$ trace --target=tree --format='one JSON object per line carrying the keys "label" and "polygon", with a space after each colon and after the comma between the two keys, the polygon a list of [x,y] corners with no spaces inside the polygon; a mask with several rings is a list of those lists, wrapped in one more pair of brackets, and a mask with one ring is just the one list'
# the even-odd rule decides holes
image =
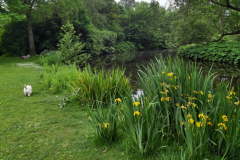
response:
{"label": "tree", "polygon": [[221,0],[217,1],[215,0],[211,0],[209,1],[213,3],[213,5],[216,5],[225,8],[225,11],[223,17],[225,23],[226,21],[227,28],[228,26],[230,30],[225,29],[222,29],[221,34],[219,38],[213,41],[213,42],[217,42],[221,40],[224,36],[231,35],[233,35],[240,34],[240,27],[238,23],[239,23],[240,19],[240,7],[239,2],[238,0],[234,0],[228,1],[230,0]]}
{"label": "tree", "polygon": [[107,23],[107,17],[103,14],[99,13],[99,9],[100,10],[108,5],[107,4],[104,0],[83,0],[84,9],[85,8],[86,8],[89,18],[91,18],[91,21],[95,27],[100,28],[104,28]]}
{"label": "tree", "polygon": [[120,4],[124,6],[125,6],[126,10],[128,10],[134,6],[135,2],[135,0],[120,0]]}
{"label": "tree", "polygon": [[27,27],[29,42],[29,51],[31,55],[36,55],[36,51],[35,48],[33,35],[32,20],[32,11],[37,9],[37,4],[43,2],[40,0],[8,0],[4,0],[5,5],[6,3],[6,8],[8,9],[8,13],[7,14],[11,13],[13,14],[17,14],[21,15],[24,14],[26,15],[27,23]]}
{"label": "tree", "polygon": [[59,42],[57,46],[58,46],[58,50],[57,54],[59,55],[59,60],[63,63],[67,64],[72,63],[74,63],[82,65],[91,57],[90,54],[84,53],[83,47],[84,49],[85,45],[85,42],[83,45],[83,43],[79,41],[80,37],[80,35],[76,36],[75,33],[73,25],[68,22],[67,24],[62,26],[61,29],[63,30],[64,34],[60,34],[62,35],[62,39]]}
{"label": "tree", "polygon": [[62,23],[65,24],[68,22],[70,22],[74,27],[77,35],[81,34],[81,40],[82,42],[86,42],[88,38],[89,34],[89,31],[92,24],[90,19],[87,14],[87,10],[85,9],[83,5],[82,0],[58,0],[52,4],[53,13],[56,13],[62,19]]}
{"label": "tree", "polygon": [[155,5],[153,4],[152,6],[145,2],[142,2],[138,4],[135,4],[135,9],[130,9],[127,14],[127,18],[123,21],[122,26],[124,28],[124,32],[126,36],[126,40],[135,43],[136,47],[139,49],[154,49],[159,48],[163,46],[163,34],[161,31],[161,17],[163,17],[165,10],[157,5],[159,4]]}
{"label": "tree", "polygon": [[37,54],[35,49],[34,40],[33,30],[32,23],[32,14],[33,6],[36,5],[37,0],[23,0],[23,4],[28,6],[28,9],[26,10],[27,24],[28,35],[29,41],[29,49],[30,55],[35,55]]}
{"label": "tree", "polygon": [[8,6],[7,3],[11,3],[12,8],[19,8],[17,9],[19,10],[23,10],[27,7],[21,5],[21,2],[18,0],[0,0],[0,44],[1,42],[1,38],[4,31],[4,26],[13,21],[16,22],[24,20],[26,16],[21,14],[15,13],[13,13],[10,11],[11,7]]}
{"label": "tree", "polygon": [[[189,22],[189,19],[195,19],[195,21],[199,21],[199,19],[203,19],[201,21],[205,23],[202,27],[198,25],[196,25],[190,28],[207,28],[208,31],[211,30],[215,32],[215,34],[212,34],[214,32],[209,32],[211,35],[203,35],[199,34],[203,40],[203,42],[209,41],[207,40],[214,42],[220,41],[224,36],[240,34],[239,22],[240,20],[240,10],[239,1],[237,0],[183,0],[175,0],[175,5],[176,5],[181,16],[178,15],[178,21],[185,20],[183,21]],[[194,17],[192,13],[196,13]],[[191,26],[190,22],[188,24]],[[186,27],[188,27],[187,24]],[[198,32],[201,33],[201,31]],[[205,38],[208,37],[207,39]]]}

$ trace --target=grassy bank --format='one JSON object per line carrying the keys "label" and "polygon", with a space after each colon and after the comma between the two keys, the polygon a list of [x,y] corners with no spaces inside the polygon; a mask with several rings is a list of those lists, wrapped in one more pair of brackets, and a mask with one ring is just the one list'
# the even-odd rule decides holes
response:
{"label": "grassy bank", "polygon": [[[235,90],[226,84],[222,84],[214,91],[213,84],[214,75],[202,76],[202,72],[197,70],[196,65],[190,64],[186,65],[179,59],[173,61],[169,59],[167,63],[161,58],[145,68],[146,72],[140,71],[139,77],[140,87],[144,93],[133,101],[131,89],[118,90],[119,94],[110,91],[117,86],[121,89],[125,87],[119,83],[109,83],[115,79],[128,84],[128,79],[120,76],[123,79],[114,78],[115,72],[104,77],[105,73],[97,72],[91,73],[87,70],[78,72],[79,76],[75,83],[79,96],[83,96],[87,99],[91,98],[95,100],[88,109],[88,103],[79,104],[73,101],[63,108],[59,108],[60,98],[70,92],[64,88],[61,92],[57,91],[52,94],[51,90],[44,90],[41,82],[47,76],[42,73],[44,69],[36,64],[38,57],[33,57],[27,60],[15,58],[0,58],[0,98],[0,116],[1,120],[0,131],[0,158],[5,159],[137,159],[192,160],[209,159],[213,160],[224,159],[239,159],[238,147],[240,142],[238,129],[240,126],[239,121],[240,109],[236,107],[239,103],[239,89]],[[32,97],[25,97],[23,93],[24,84],[32,85],[33,91]],[[88,87],[93,90],[90,95],[86,95],[87,90],[81,91],[80,89]],[[57,75],[64,75],[60,66]],[[108,83],[97,83],[105,81],[110,77],[112,80]],[[111,84],[110,88],[100,90]],[[107,93],[111,97],[105,100]],[[54,80],[54,72],[50,79]],[[52,80],[48,85],[53,86]],[[89,73],[89,79],[85,79]],[[92,77],[96,81],[90,81]],[[65,80],[67,85],[69,80]],[[41,74],[44,78],[40,79]]]}
{"label": "grassy bank", "polygon": [[[78,108],[76,103],[70,104],[70,106],[61,109],[58,105],[60,100],[56,98],[64,95],[64,93],[51,95],[49,91],[42,90],[40,83],[39,74],[43,69],[35,65],[38,57],[32,57],[27,60],[5,57],[0,59],[0,119],[1,123],[0,128],[0,135],[1,139],[0,144],[0,159],[124,159],[128,157],[122,153],[123,151],[121,145],[113,144],[103,144],[94,139],[94,133],[88,121],[87,120],[86,111]],[[23,91],[24,84],[32,85],[33,89],[33,94],[29,97],[25,97]]]}

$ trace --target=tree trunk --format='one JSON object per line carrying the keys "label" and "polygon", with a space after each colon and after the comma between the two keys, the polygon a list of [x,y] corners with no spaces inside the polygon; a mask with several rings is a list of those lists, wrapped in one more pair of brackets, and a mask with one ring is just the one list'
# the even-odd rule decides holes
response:
{"label": "tree trunk", "polygon": [[27,26],[29,41],[29,47],[30,55],[35,55],[37,54],[35,48],[34,41],[33,32],[31,18],[31,10],[29,10],[29,12],[28,10],[26,14],[27,18],[27,25],[29,26]]}

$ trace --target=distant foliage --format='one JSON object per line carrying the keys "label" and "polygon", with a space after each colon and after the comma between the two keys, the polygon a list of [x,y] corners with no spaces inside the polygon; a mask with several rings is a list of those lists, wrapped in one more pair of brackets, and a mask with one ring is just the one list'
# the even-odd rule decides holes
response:
{"label": "distant foliage", "polygon": [[110,23],[107,27],[108,30],[116,33],[117,35],[116,43],[117,41],[117,43],[121,42],[125,40],[125,36],[123,28],[117,23],[113,23],[113,24],[110,25]]}
{"label": "distant foliage", "polygon": [[163,33],[160,27],[161,25],[160,16],[161,18],[164,14],[165,10],[160,7],[159,7],[158,3],[149,5],[149,4],[145,2],[140,2],[142,3],[136,4],[134,9],[130,8],[128,12],[126,17],[121,24],[124,29],[124,31],[126,38],[125,40],[128,41],[133,42],[138,49],[156,49],[161,48],[164,44],[163,37]]}
{"label": "distant foliage", "polygon": [[59,41],[61,38],[60,33],[62,32],[61,27],[63,22],[59,16],[55,14],[53,14],[53,15],[51,18],[41,22],[37,22],[33,24],[34,28],[33,33],[34,31],[34,40],[35,46],[37,53],[40,53],[44,51],[45,50],[56,50],[57,48],[56,46]]}
{"label": "distant foliage", "polygon": [[211,61],[228,63],[232,63],[236,64],[239,63],[240,57],[240,50],[239,52],[240,47],[240,43],[238,42],[220,42],[216,43],[211,43],[207,45],[202,45],[194,44],[181,46],[178,50],[178,54],[183,57],[186,58],[197,60]]}
{"label": "distant foliage", "polygon": [[202,16],[201,12],[200,12],[193,11],[189,13],[189,15],[182,17],[181,14],[176,14],[179,12],[173,12],[169,14],[169,18],[175,18],[175,20],[172,20],[168,27],[169,29],[168,33],[166,35],[166,44],[168,48],[177,48],[183,45],[194,43],[197,43],[210,42],[213,36],[213,35],[217,33],[217,29],[211,26],[210,25],[208,21],[206,21],[206,17]]}
{"label": "distant foliage", "polygon": [[28,35],[26,27],[27,25],[26,21],[20,21],[18,22],[12,22],[6,25],[5,28],[5,29],[2,35],[2,40],[0,46],[2,53],[6,53],[7,52],[9,56],[20,56],[22,52],[25,54],[29,52],[28,43]]}
{"label": "distant foliage", "polygon": [[119,53],[124,53],[132,51],[136,51],[137,49],[135,46],[135,44],[129,41],[124,41],[119,43],[114,47],[116,48],[116,52]]}
{"label": "distant foliage", "polygon": [[[20,21],[18,22],[12,22],[6,25],[2,36],[2,40],[0,43],[0,49],[3,53],[5,52],[9,53],[9,56],[19,56],[23,51],[24,55],[29,53],[29,44],[28,35],[26,27],[27,27],[27,23],[24,21]],[[41,53],[45,50],[57,50],[56,45],[60,38],[60,34],[61,30],[60,31],[61,23],[62,23],[60,18],[55,16],[51,17],[53,18],[46,20],[48,21],[37,22],[33,24],[33,28],[34,36],[35,46],[37,53]]]}
{"label": "distant foliage", "polygon": [[89,53],[94,56],[100,55],[106,53],[111,53],[115,52],[115,50],[114,46],[116,42],[117,38],[117,34],[116,33],[111,31],[103,30],[102,31],[94,27],[92,27],[86,47]]}

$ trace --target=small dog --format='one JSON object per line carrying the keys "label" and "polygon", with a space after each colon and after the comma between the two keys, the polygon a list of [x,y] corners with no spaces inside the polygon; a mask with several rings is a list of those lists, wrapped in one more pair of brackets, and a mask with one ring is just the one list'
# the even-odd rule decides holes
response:
{"label": "small dog", "polygon": [[32,86],[30,85],[26,85],[25,83],[24,87],[24,91],[23,89],[25,96],[30,96],[32,93]]}

